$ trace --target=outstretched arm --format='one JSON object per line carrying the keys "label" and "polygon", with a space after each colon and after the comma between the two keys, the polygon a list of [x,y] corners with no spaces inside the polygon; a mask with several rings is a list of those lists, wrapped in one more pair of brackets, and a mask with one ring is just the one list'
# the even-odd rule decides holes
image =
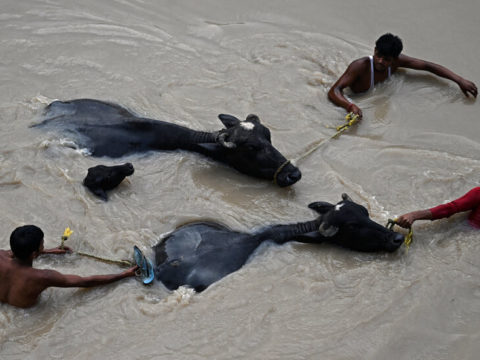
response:
{"label": "outstretched arm", "polygon": [[361,69],[360,62],[357,60],[350,64],[344,73],[334,84],[330,89],[328,93],[328,97],[330,101],[337,105],[342,107],[348,112],[352,112],[355,114],[359,115],[360,119],[362,116],[362,112],[360,108],[356,105],[345,98],[343,94],[343,89],[352,85],[357,78]]}
{"label": "outstretched arm", "polygon": [[414,211],[400,216],[397,220],[397,224],[407,228],[411,227],[414,221],[419,220],[434,220],[448,217],[459,212],[462,212],[477,209],[480,205],[480,187],[475,187],[461,197],[448,203],[442,204],[429,209]]}
{"label": "outstretched arm", "polygon": [[101,285],[105,285],[125,278],[135,276],[135,272],[138,268],[138,266],[134,266],[122,272],[117,274],[101,275],[96,275],[85,277],[74,275],[65,275],[53,270],[45,270],[44,273],[43,279],[45,283],[46,287],[92,287]]}
{"label": "outstretched arm", "polygon": [[68,247],[64,246],[63,248],[58,247],[50,249],[44,249],[41,253],[41,255],[46,254],[63,254],[72,252],[72,249]]}
{"label": "outstretched arm", "polygon": [[453,81],[458,84],[460,88],[468,98],[469,94],[476,98],[478,93],[476,85],[472,82],[463,78],[452,71],[448,69],[443,66],[430,62],[423,60],[411,57],[401,54],[398,59],[398,66],[417,70],[422,70],[430,72],[436,75]]}
{"label": "outstretched arm", "polygon": [[431,212],[427,209],[423,210],[419,210],[407,213],[398,217],[396,223],[400,226],[406,228],[410,228],[416,220],[431,220],[433,217]]}

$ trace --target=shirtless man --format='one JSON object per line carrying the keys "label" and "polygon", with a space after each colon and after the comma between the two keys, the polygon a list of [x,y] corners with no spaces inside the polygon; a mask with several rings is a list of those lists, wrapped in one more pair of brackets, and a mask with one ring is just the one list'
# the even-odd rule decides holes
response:
{"label": "shirtless man", "polygon": [[476,98],[478,90],[475,84],[461,77],[450,70],[440,65],[419,59],[400,54],[403,48],[402,41],[396,36],[388,33],[383,35],[376,41],[376,45],[373,56],[365,57],[356,60],[351,63],[343,74],[335,83],[328,92],[328,98],[335,104],[342,107],[348,112],[352,112],[362,117],[362,112],[360,108],[343,95],[343,89],[349,87],[355,93],[365,92],[373,88],[376,83],[382,82],[388,78],[400,67],[418,70],[428,71],[436,75],[456,82],[467,98],[470,95]]}
{"label": "shirtless man", "polygon": [[63,254],[71,250],[65,247],[64,249],[56,248],[45,250],[42,230],[34,225],[28,225],[17,228],[13,231],[10,238],[11,251],[4,250],[0,250],[0,302],[5,303],[22,308],[27,308],[35,305],[40,294],[48,287],[92,287],[107,284],[129,277],[134,276],[138,266],[132,267],[119,274],[103,275],[97,275],[85,277],[81,277],[76,275],[65,275],[53,270],[48,270],[36,269],[32,267],[33,260],[43,254]]}

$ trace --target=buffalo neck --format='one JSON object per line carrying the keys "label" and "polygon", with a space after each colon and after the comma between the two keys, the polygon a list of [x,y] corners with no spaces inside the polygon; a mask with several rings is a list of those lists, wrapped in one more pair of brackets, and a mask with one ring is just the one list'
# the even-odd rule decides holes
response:
{"label": "buffalo neck", "polygon": [[280,244],[293,240],[294,240],[296,236],[309,233],[317,230],[320,224],[320,219],[316,219],[311,221],[292,224],[282,225],[274,225],[264,229],[260,230],[257,234],[264,240],[270,240]]}
{"label": "buffalo neck", "polygon": [[152,137],[153,147],[159,150],[173,150],[178,149],[191,150],[196,151],[197,144],[210,143],[215,143],[217,134],[217,132],[213,132],[197,131],[186,127],[171,123],[160,121],[156,121],[152,123],[153,127]]}

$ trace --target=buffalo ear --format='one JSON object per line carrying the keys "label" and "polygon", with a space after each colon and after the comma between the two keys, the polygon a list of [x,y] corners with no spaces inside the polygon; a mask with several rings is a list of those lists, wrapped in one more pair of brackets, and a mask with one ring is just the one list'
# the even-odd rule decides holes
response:
{"label": "buffalo ear", "polygon": [[258,116],[254,114],[250,114],[246,117],[246,121],[249,121],[253,123],[260,124],[260,120]]}
{"label": "buffalo ear", "polygon": [[342,193],[342,200],[344,201],[348,201],[353,202],[353,201],[349,196],[348,194],[344,193]]}
{"label": "buffalo ear", "polygon": [[218,116],[221,121],[226,128],[229,128],[239,124],[240,122],[241,121],[237,118],[231,115],[225,114],[219,114]]}
{"label": "buffalo ear", "polygon": [[328,238],[333,236],[338,232],[339,228],[335,226],[330,225],[327,223],[322,221],[320,225],[318,230],[321,235]]}
{"label": "buffalo ear", "polygon": [[334,206],[334,205],[327,202],[323,202],[321,201],[319,202],[314,202],[309,204],[308,207],[313,210],[320,214],[323,214],[327,212],[333,208]]}

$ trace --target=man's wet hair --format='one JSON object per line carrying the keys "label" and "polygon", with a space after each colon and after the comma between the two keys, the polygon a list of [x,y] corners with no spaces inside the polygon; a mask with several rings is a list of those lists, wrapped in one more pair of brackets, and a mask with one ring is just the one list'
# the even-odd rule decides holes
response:
{"label": "man's wet hair", "polygon": [[403,45],[401,39],[397,36],[390,33],[387,33],[378,38],[375,44],[376,46],[376,50],[379,56],[388,57],[398,58],[398,57],[403,49]]}
{"label": "man's wet hair", "polygon": [[27,260],[31,254],[39,249],[44,237],[44,233],[40,228],[34,225],[27,225],[16,228],[11,234],[10,239],[10,246],[13,253],[16,258],[23,260]]}

